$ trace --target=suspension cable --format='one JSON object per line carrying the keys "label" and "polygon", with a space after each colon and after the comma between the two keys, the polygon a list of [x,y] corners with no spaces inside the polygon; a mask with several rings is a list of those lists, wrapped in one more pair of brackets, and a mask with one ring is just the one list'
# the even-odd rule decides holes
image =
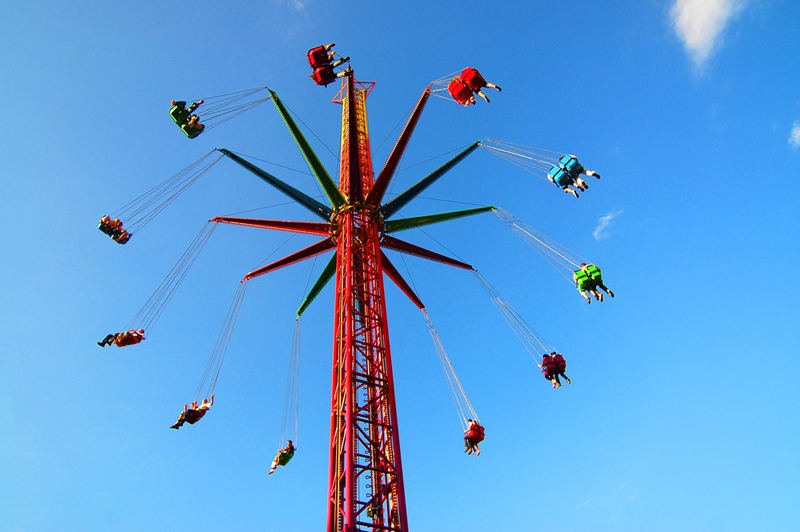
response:
{"label": "suspension cable", "polygon": [[528,245],[538,251],[542,251],[550,255],[566,269],[573,270],[580,267],[580,262],[588,262],[584,258],[555,241],[524,222],[509,212],[502,208],[496,208],[494,212],[498,218],[520,235]]}
{"label": "suspension cable", "polygon": [[212,154],[214,149],[196,161],[134,199],[115,211],[118,218],[126,218],[127,229],[132,233],[140,230],[151,221],[183,192],[193,184],[224,156],[220,155],[209,162],[203,165],[204,161]]}
{"label": "suspension cable", "polygon": [[422,311],[441,364],[446,377],[458,411],[459,418],[464,429],[468,429],[467,418],[479,422],[479,419],[469,399],[446,351],[427,311]]}
{"label": "suspension cable", "polygon": [[[298,316],[295,321],[285,393],[282,417],[281,433],[279,447],[282,447],[287,439],[291,439],[296,446],[298,441],[299,431],[299,374],[300,352],[301,330],[301,320]],[[293,438],[288,438],[292,429],[292,420],[294,425]]]}
{"label": "suspension cable", "polygon": [[153,293],[126,326],[126,329],[132,328],[133,324],[138,322],[141,328],[149,332],[158,320],[167,304],[171,299],[200,253],[207,243],[214,231],[216,225],[207,221],[179,258]]}
{"label": "suspension cable", "polygon": [[248,282],[246,280],[239,283],[235,292],[234,297],[229,307],[222,326],[208,360],[204,371],[200,381],[195,391],[195,398],[201,398],[201,393],[205,390],[205,396],[213,394],[217,383],[222,366],[224,362],[233,332],[245,294]]}
{"label": "suspension cable", "polygon": [[537,365],[541,360],[541,355],[555,351],[556,350],[540,336],[533,329],[522,317],[516,309],[492,287],[489,283],[477,270],[473,270],[473,273],[490,297],[490,298],[505,320],[512,329],[532,359]]}

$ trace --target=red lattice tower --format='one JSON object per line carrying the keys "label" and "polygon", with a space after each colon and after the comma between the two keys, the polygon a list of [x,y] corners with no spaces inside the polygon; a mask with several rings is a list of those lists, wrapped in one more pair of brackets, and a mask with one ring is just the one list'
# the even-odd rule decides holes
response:
{"label": "red lattice tower", "polygon": [[404,531],[408,529],[383,280],[384,273],[421,309],[425,307],[381,250],[386,248],[467,269],[472,266],[390,236],[394,232],[488,211],[494,207],[484,207],[403,219],[388,220],[400,209],[475,149],[477,141],[394,199],[382,204],[383,197],[430,94],[430,87],[425,89],[378,177],[373,180],[365,100],[375,83],[355,81],[352,69],[347,69],[341,93],[333,100],[343,105],[340,176],[338,188],[318,159],[278,96],[271,90],[272,99],[331,204],[324,205],[226,149],[220,151],[321,218],[326,222],[308,222],[219,217],[213,221],[321,235],[323,240],[246,275],[246,280],[334,249],[334,254],[298,310],[298,318],[335,274],[335,306],[328,487],[327,494],[327,530],[332,531],[381,530]]}

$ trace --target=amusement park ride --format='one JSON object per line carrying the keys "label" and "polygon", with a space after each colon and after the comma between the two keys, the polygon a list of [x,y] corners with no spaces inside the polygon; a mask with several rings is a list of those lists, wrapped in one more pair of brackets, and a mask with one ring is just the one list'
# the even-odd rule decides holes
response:
{"label": "amusement park ride", "polygon": [[[481,145],[481,141],[475,142],[401,194],[385,202],[384,197],[423,110],[432,93],[431,85],[424,89],[380,172],[374,177],[367,120],[366,101],[375,83],[358,81],[351,66],[334,74],[327,46],[323,52],[309,53],[309,61],[315,70],[314,81],[323,86],[341,77],[342,87],[333,101],[342,105],[340,169],[337,185],[304,137],[285,105],[274,91],[268,89],[271,98],[327,198],[328,204],[321,203],[227,149],[218,149],[220,156],[229,158],[313,213],[320,221],[290,221],[220,216],[210,222],[272,229],[320,236],[320,241],[247,274],[243,282],[329,251],[335,251],[297,312],[298,318],[331,279],[335,278],[335,301],[332,366],[331,415],[327,499],[327,531],[387,530],[406,531],[408,526],[384,287],[384,273],[424,312],[425,306],[383,251],[389,249],[472,271],[473,266],[396,238],[395,232],[495,210],[489,206],[409,218],[395,218],[396,213]],[[100,228],[120,243],[127,242],[132,233],[121,233],[121,222],[109,229],[108,221]]]}

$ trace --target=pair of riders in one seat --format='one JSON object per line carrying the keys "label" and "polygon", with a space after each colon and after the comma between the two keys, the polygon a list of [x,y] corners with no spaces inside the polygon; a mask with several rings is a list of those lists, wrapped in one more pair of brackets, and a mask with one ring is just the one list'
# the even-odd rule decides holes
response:
{"label": "pair of riders in one seat", "polygon": [[105,215],[100,219],[98,229],[109,236],[115,241],[120,244],[126,244],[132,235],[128,231],[122,228],[123,223],[117,218],[112,220],[109,215]]}
{"label": "pair of riders in one seat", "polygon": [[205,101],[201,100],[194,102],[187,108],[187,101],[171,101],[171,107],[169,113],[174,122],[178,125],[186,136],[191,139],[195,138],[203,132],[205,125],[199,122],[199,116],[193,112]]}
{"label": "pair of riders in one seat", "polygon": [[501,87],[486,81],[477,69],[470,67],[466,67],[462,73],[451,80],[448,86],[448,91],[453,98],[461,105],[468,106],[476,103],[475,94],[481,97],[488,103],[489,99],[482,90],[483,87],[494,88],[502,92]]}
{"label": "pair of riders in one seat", "polygon": [[576,283],[577,289],[582,297],[586,299],[588,303],[591,303],[590,295],[594,296],[596,300],[603,302],[603,295],[598,289],[602,290],[613,298],[615,294],[603,284],[602,273],[599,267],[593,264],[581,263],[580,269],[573,271],[573,279]]}
{"label": "pair of riders in one seat", "polygon": [[485,434],[485,429],[478,422],[471,419],[467,419],[468,429],[464,433],[465,453],[478,456],[480,455],[480,450],[478,446],[479,443],[484,440]]}
{"label": "pair of riders in one seat", "polygon": [[326,45],[321,45],[311,49],[307,53],[307,57],[309,64],[314,72],[310,75],[317,85],[326,86],[345,74],[345,71],[335,72],[333,69],[342,64],[350,59],[349,57],[343,57],[334,61],[335,53],[332,49],[335,43],[331,43]]}
{"label": "pair of riders in one seat", "polygon": [[578,191],[569,186],[574,185],[576,189],[583,191],[588,190],[588,184],[580,177],[582,173],[588,176],[593,176],[600,180],[601,176],[597,172],[585,169],[574,155],[563,155],[559,160],[557,165],[554,165],[549,171],[546,178],[567,193],[572,194],[577,198],[579,197]]}
{"label": "pair of riders in one seat", "polygon": [[571,380],[565,375],[566,366],[566,362],[563,356],[554,351],[550,354],[544,354],[542,357],[542,363],[537,365],[542,369],[542,373],[547,380],[551,381],[554,389],[561,387],[560,377],[564,377],[568,384],[571,384]]}
{"label": "pair of riders in one seat", "polygon": [[131,329],[132,330],[113,333],[109,334],[97,344],[102,347],[113,344],[119,347],[138,344],[145,339],[143,329],[139,329],[138,331]]}
{"label": "pair of riders in one seat", "polygon": [[213,392],[210,396],[210,401],[204,398],[199,406],[197,401],[195,401],[189,405],[185,404],[183,410],[179,415],[175,424],[174,424],[169,428],[178,430],[185,423],[194,424],[202,418],[212,406],[214,401]]}

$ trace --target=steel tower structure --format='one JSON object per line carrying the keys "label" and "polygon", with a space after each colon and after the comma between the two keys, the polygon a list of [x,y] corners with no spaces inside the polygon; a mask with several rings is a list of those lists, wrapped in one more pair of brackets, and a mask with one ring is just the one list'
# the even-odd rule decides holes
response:
{"label": "steel tower structure", "polygon": [[341,157],[338,187],[317,157],[277,94],[271,91],[272,99],[329,201],[330,206],[319,202],[226,149],[218,150],[325,221],[311,222],[218,217],[212,221],[320,235],[322,240],[246,275],[246,280],[334,249],[334,254],[298,310],[298,318],[335,274],[335,303],[327,509],[327,530],[348,532],[360,530],[407,531],[408,526],[383,281],[384,273],[422,310],[424,306],[381,249],[386,248],[466,269],[473,268],[468,264],[427,250],[389,235],[402,230],[489,211],[492,206],[393,220],[389,218],[479,146],[477,141],[391,201],[383,203],[383,197],[430,94],[430,86],[424,90],[382,169],[374,180],[365,101],[375,83],[356,81],[351,68],[345,72],[342,89],[333,101],[342,104]]}

